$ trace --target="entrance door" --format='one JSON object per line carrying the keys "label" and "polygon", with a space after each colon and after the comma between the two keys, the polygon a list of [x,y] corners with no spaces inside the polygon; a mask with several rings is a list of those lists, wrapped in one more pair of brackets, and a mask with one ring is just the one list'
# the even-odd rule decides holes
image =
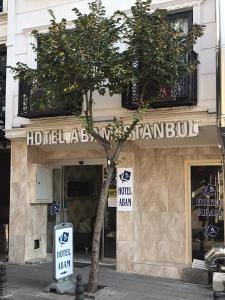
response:
{"label": "entrance door", "polygon": [[72,223],[74,227],[74,252],[78,255],[87,256],[91,255],[93,233],[97,210],[99,197],[102,183],[102,166],[96,165],[81,165],[77,166],[64,166],[64,205],[67,212],[67,221]]}
{"label": "entrance door", "polygon": [[[90,257],[92,248],[93,233],[99,199],[103,177],[103,167],[100,165],[76,165],[72,166],[64,166],[60,168],[53,169],[53,201],[59,208],[59,212],[55,214],[48,210],[48,226],[47,231],[48,239],[47,247],[48,253],[52,252],[54,225],[61,222],[69,222],[73,224],[74,230],[74,251],[77,257],[81,256]],[[116,258],[116,176],[115,176],[110,188],[108,201],[106,207],[100,250],[100,258]],[[51,208],[51,203],[48,208]]]}
{"label": "entrance door", "polygon": [[191,166],[191,198],[192,220],[192,259],[204,259],[204,254],[213,246],[219,246],[224,245],[224,223],[223,188],[223,176],[222,167],[218,165],[212,166]]}

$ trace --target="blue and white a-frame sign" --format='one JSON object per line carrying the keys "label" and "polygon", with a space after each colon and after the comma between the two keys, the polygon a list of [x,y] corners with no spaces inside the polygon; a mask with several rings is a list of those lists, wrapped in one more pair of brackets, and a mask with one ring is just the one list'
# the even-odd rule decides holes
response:
{"label": "blue and white a-frame sign", "polygon": [[73,225],[70,223],[63,223],[61,224],[55,225],[54,230],[54,246],[53,269],[53,276],[54,282],[49,285],[45,290],[45,292],[49,292],[54,289],[58,294],[62,294],[66,291],[74,288],[73,269]]}

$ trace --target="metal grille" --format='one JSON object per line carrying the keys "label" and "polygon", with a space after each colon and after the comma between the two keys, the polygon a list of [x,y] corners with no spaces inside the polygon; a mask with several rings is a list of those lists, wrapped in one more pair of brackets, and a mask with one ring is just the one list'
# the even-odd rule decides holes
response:
{"label": "metal grille", "polygon": [[[165,87],[160,87],[157,92],[157,98],[154,90],[150,85],[147,91],[144,99],[150,102],[151,107],[157,108],[161,107],[180,106],[197,105],[197,69],[192,74],[188,74],[183,77],[177,85],[173,89]],[[122,107],[129,109],[137,109],[139,102],[139,92],[141,84],[136,83],[131,85],[127,90],[123,92],[122,97]],[[188,54],[187,58],[189,62],[193,62],[197,59],[197,55],[193,50]]]}
{"label": "metal grille", "polygon": [[81,112],[82,99],[81,95],[70,95],[66,96],[59,92],[55,91],[55,95],[51,98],[46,96],[46,93],[44,89],[35,89],[33,84],[23,80],[20,80],[19,87],[19,103],[18,116],[26,118],[33,118],[52,117],[59,116],[76,114],[80,114]]}

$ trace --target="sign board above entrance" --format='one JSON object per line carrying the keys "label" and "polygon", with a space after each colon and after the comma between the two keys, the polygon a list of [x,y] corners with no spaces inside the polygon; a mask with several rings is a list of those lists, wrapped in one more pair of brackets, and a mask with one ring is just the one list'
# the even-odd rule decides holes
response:
{"label": "sign board above entrance", "polygon": [[[191,121],[179,121],[175,122],[166,122],[156,123],[148,124],[150,123],[136,125],[129,138],[131,140],[151,140],[155,139],[176,138],[180,138],[195,137],[199,135],[198,123]],[[61,144],[67,144],[87,142],[94,142],[94,138],[87,133],[86,129],[82,128],[77,128],[70,130],[65,130],[59,129],[51,130],[31,131],[27,132],[27,145],[38,145]],[[103,137],[110,139],[110,129],[106,126],[104,127],[98,127],[94,129]],[[128,126],[124,126],[124,130],[126,130]]]}

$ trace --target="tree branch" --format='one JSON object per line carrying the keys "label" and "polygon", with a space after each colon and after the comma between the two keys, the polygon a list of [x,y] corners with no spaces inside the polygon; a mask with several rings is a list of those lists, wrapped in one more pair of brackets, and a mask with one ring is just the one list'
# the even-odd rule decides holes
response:
{"label": "tree branch", "polygon": [[86,91],[85,96],[85,102],[86,108],[84,112],[85,112],[85,116],[87,124],[86,128],[88,132],[104,149],[107,155],[109,155],[108,154],[110,147],[110,142],[108,141],[97,133],[94,129],[93,112],[93,93],[94,92],[90,91],[90,95],[88,98],[88,94]]}

